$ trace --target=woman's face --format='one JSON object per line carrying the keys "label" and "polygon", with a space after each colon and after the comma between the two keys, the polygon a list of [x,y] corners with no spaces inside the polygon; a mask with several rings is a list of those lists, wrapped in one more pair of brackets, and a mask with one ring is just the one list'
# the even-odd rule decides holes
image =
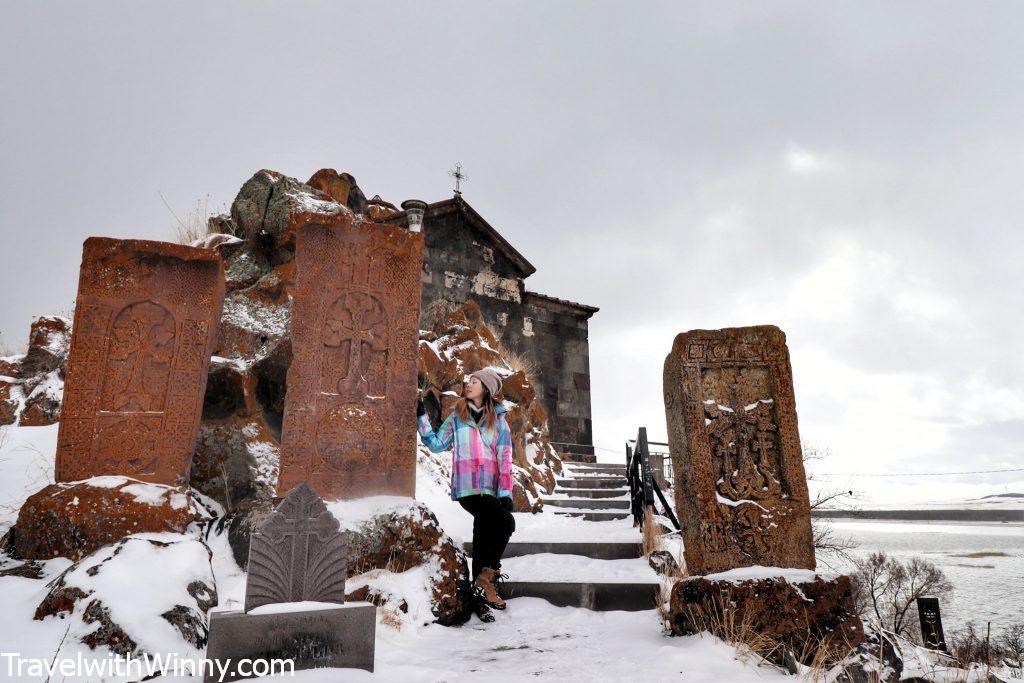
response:
{"label": "woman's face", "polygon": [[471,401],[478,401],[483,399],[485,388],[477,377],[471,377],[464,387],[464,396]]}

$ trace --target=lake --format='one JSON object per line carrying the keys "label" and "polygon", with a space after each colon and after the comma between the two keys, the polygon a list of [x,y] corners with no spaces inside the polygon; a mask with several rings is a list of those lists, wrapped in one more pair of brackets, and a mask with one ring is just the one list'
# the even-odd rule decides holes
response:
{"label": "lake", "polygon": [[[878,550],[904,560],[918,555],[939,566],[954,586],[953,593],[941,599],[942,619],[947,634],[971,621],[984,632],[986,622],[991,621],[993,634],[999,633],[1009,622],[1024,621],[1024,525],[1003,523],[934,523],[928,522],[828,520],[839,536],[851,538],[859,544],[853,555],[859,558]],[[839,569],[849,568],[829,559]]]}

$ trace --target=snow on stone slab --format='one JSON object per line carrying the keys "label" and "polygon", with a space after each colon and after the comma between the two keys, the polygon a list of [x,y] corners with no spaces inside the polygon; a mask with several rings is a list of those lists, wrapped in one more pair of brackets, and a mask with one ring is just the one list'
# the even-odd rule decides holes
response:
{"label": "snow on stone slab", "polygon": [[354,606],[366,605],[370,603],[354,601],[343,604],[313,601],[301,601],[297,602],[277,603],[266,604],[251,610],[248,614],[260,615],[290,613],[344,608]]}
{"label": "snow on stone slab", "polygon": [[528,581],[615,583],[655,583],[659,577],[651,568],[645,558],[616,559],[612,560],[596,559],[578,555],[542,553],[502,559],[502,572],[509,576],[509,581]]}
{"label": "snow on stone slab", "polygon": [[790,568],[768,567],[756,565],[748,567],[739,568],[713,574],[709,574],[702,577],[710,581],[726,581],[736,583],[751,580],[760,580],[772,578],[784,579],[790,583],[804,583],[814,581],[816,576],[822,575],[812,570]]}
{"label": "snow on stone slab", "polygon": [[507,610],[497,613],[495,623],[483,624],[475,618],[459,629],[432,625],[417,629],[395,630],[378,624],[375,673],[346,669],[307,670],[263,679],[283,682],[312,683],[395,681],[414,683],[435,683],[439,681],[495,683],[520,683],[525,680],[591,683],[599,681],[686,681],[690,683],[751,683],[783,678],[785,674],[775,667],[759,664],[755,657],[739,655],[734,648],[711,636],[665,637],[654,610],[637,612],[598,612],[570,607],[557,607],[537,598],[520,598],[510,602]]}

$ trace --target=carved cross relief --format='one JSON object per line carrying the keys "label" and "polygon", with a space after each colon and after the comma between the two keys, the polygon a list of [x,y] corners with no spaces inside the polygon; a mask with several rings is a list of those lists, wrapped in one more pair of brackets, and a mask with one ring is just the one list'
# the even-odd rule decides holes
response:
{"label": "carved cross relief", "polygon": [[324,389],[348,399],[364,399],[368,397],[384,397],[387,392],[387,376],[389,347],[387,316],[385,308],[377,298],[365,292],[350,292],[339,297],[329,306],[324,323],[322,338],[325,348],[325,361],[328,367],[323,379],[327,384]]}
{"label": "carved cross relief", "polygon": [[773,401],[767,382],[766,370],[758,368],[734,368],[724,367],[706,371],[704,408],[706,428],[718,475],[717,488],[720,495],[732,501],[774,499],[782,494],[782,486],[778,478],[779,465],[778,461],[777,428],[774,420]]}

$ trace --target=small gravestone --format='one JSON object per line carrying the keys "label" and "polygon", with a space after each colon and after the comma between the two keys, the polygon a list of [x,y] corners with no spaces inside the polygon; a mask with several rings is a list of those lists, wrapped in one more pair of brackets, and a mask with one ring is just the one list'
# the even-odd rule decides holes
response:
{"label": "small gravestone", "polygon": [[684,529],[686,565],[691,574],[708,574],[752,565],[814,569],[815,563],[808,492],[800,444],[789,354],[783,332],[773,325],[713,330],[694,330],[678,335],[664,365],[664,388],[668,433],[676,481],[676,503]]}
{"label": "small gravestone", "polygon": [[[240,660],[265,661],[269,667],[272,660],[292,660],[295,670],[318,668],[356,668],[374,671],[376,608],[368,603],[345,603],[346,549],[338,522],[307,482],[291,490],[279,506],[253,534],[251,540],[244,611],[215,612],[211,614],[207,659],[216,664],[206,672],[205,681],[230,681],[252,677],[238,672],[234,667]],[[221,680],[219,664],[228,664],[228,674]]]}
{"label": "small gravestone", "polygon": [[945,641],[938,598],[930,597],[918,597],[917,605],[922,635],[922,640],[926,647],[947,652],[947,646]]}

